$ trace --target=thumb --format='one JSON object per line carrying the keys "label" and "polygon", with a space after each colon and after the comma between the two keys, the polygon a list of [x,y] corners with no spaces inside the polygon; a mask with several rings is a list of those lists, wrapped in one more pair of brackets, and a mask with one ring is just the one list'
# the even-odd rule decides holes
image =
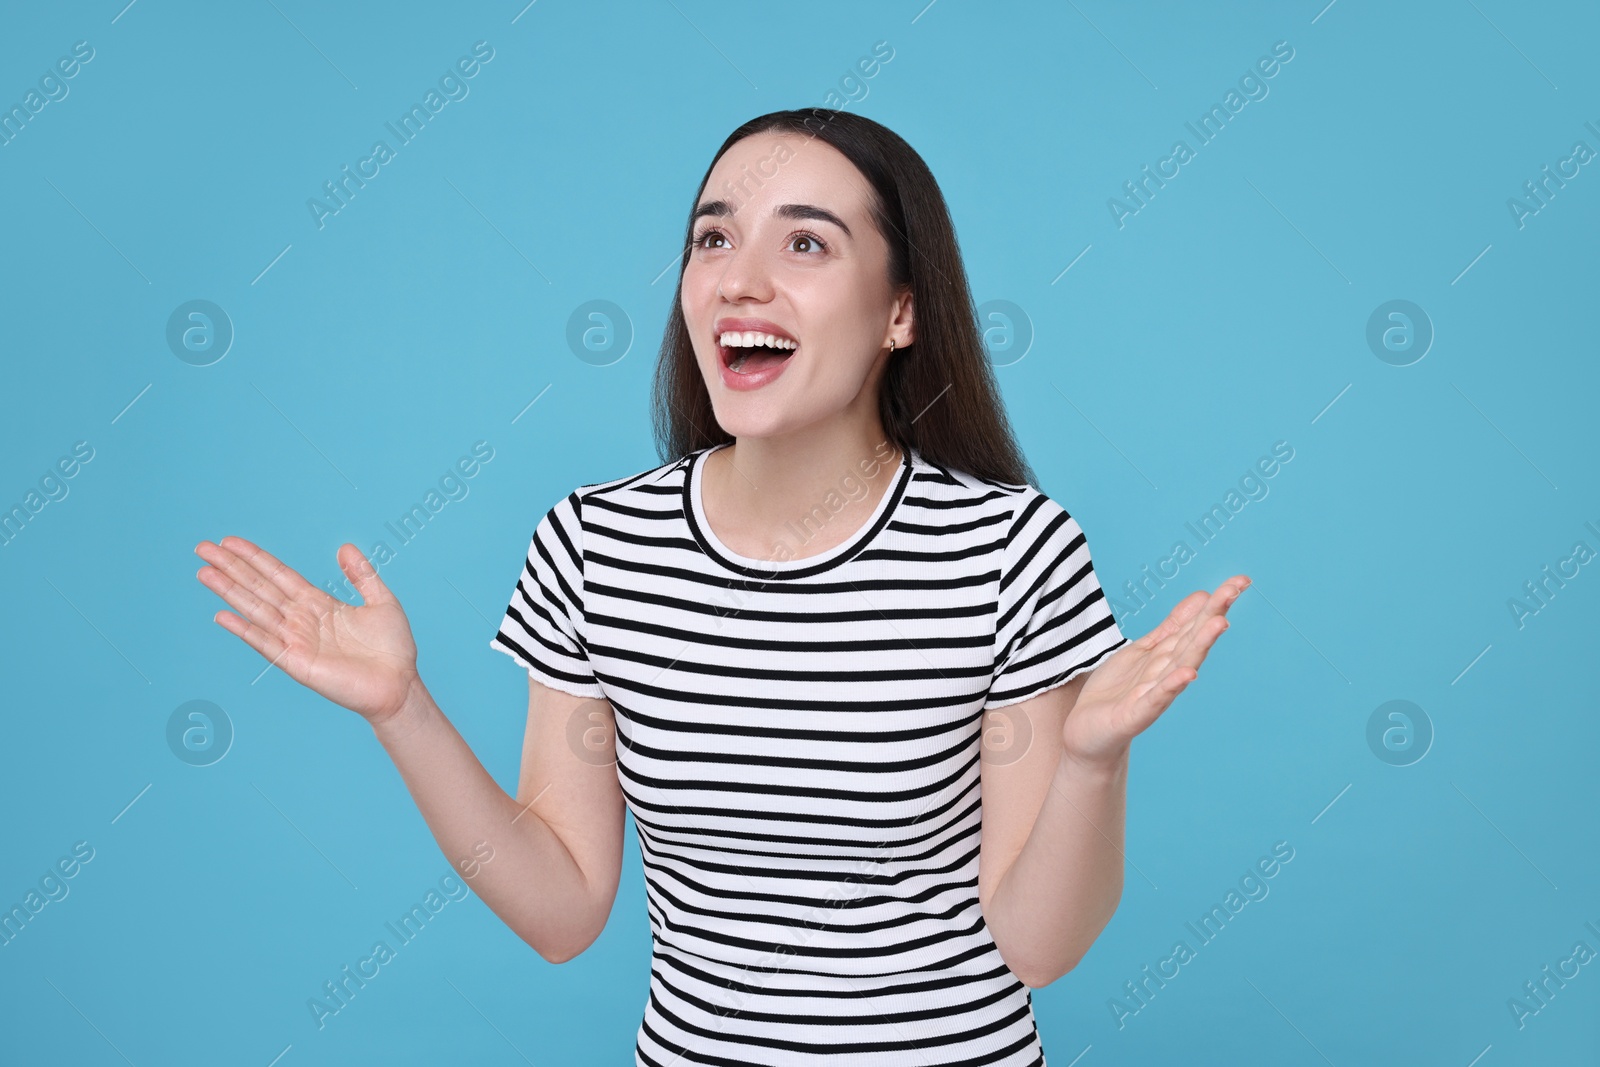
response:
{"label": "thumb", "polygon": [[348,543],[340,546],[336,557],[342,570],[350,580],[366,605],[395,601],[396,599],[378,575],[376,568],[355,545]]}

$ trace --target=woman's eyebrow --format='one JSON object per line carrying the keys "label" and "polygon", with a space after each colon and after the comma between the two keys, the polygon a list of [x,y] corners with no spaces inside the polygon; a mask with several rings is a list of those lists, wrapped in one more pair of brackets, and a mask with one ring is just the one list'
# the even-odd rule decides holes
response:
{"label": "woman's eyebrow", "polygon": [[[777,217],[796,220],[811,219],[827,222],[839,228],[846,236],[853,237],[851,230],[837,214],[824,208],[813,205],[801,204],[783,204],[774,209],[773,214]],[[734,214],[728,201],[718,199],[705,202],[695,209],[691,222],[707,216],[724,217]]]}

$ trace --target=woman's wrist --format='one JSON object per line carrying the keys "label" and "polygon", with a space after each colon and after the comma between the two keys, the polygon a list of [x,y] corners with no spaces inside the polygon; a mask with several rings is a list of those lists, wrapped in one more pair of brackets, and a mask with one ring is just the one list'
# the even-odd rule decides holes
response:
{"label": "woman's wrist", "polygon": [[438,709],[418,674],[414,672],[410,675],[404,699],[394,711],[381,717],[369,720],[374,732],[380,742],[387,745],[408,735],[421,726]]}
{"label": "woman's wrist", "polygon": [[1112,784],[1126,777],[1131,745],[1124,744],[1103,755],[1092,757],[1081,756],[1064,747],[1058,765],[1058,774],[1064,774],[1079,780],[1088,780],[1104,784]]}

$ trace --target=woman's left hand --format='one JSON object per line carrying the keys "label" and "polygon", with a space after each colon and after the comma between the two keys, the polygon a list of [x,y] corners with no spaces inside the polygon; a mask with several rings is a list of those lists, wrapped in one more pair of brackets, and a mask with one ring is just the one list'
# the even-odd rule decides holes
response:
{"label": "woman's left hand", "polygon": [[1246,575],[1235,575],[1209,595],[1199,589],[1180,602],[1159,626],[1135,641],[1121,647],[1090,673],[1063,725],[1064,756],[1087,765],[1107,765],[1121,758],[1134,738],[1158,718],[1184,688],[1198,676],[1198,668],[1221,633],[1229,627],[1225,613],[1251,581]]}

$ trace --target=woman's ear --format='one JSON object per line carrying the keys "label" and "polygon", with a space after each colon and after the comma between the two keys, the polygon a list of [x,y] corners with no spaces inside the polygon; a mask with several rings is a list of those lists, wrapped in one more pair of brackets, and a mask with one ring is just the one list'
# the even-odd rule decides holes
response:
{"label": "woman's ear", "polygon": [[914,302],[911,291],[908,287],[896,296],[896,304],[891,322],[891,335],[897,351],[908,347],[915,341],[915,325]]}

